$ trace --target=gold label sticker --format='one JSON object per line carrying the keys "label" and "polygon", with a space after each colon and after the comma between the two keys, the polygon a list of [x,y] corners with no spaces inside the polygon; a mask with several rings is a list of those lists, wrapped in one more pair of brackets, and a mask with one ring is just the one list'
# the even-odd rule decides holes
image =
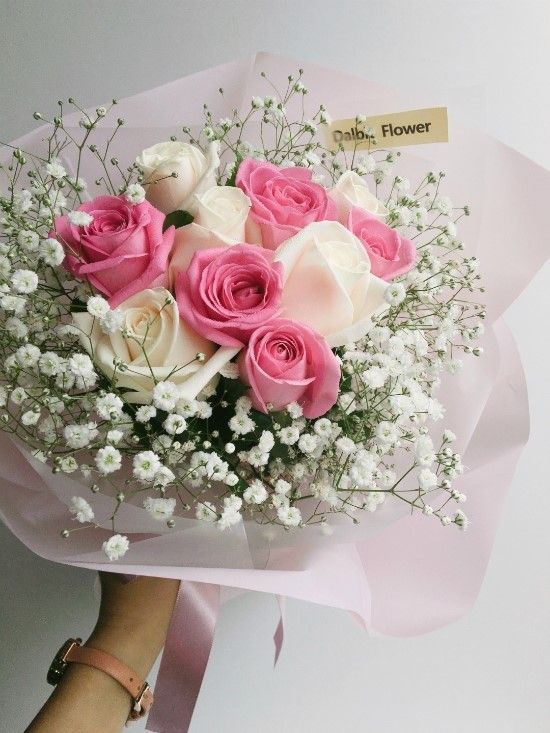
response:
{"label": "gold label sticker", "polygon": [[[326,131],[327,139],[327,147],[332,150],[338,150],[339,146],[343,146],[344,150],[387,148],[441,142],[448,142],[448,120],[446,107],[438,107],[413,110],[369,117],[363,122],[359,122],[356,118],[333,121]],[[374,142],[368,134],[374,135]]]}

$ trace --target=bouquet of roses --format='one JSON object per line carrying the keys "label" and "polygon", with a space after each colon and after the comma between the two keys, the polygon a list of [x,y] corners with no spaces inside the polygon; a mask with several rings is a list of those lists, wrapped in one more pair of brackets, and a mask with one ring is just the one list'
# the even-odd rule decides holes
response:
{"label": "bouquet of roses", "polygon": [[[448,106],[451,133],[444,144],[386,149],[361,111],[406,119],[419,94],[391,94],[362,79],[308,64],[306,74],[284,75],[293,64],[276,56],[260,53],[88,111],[69,99],[50,120],[10,145],[0,145],[0,435],[0,517],[31,550],[51,560],[94,569],[182,579],[157,679],[156,702],[147,729],[168,733],[188,726],[207,665],[223,586],[278,594],[280,615],[274,638],[277,658],[284,637],[283,600],[288,596],[348,610],[375,632],[400,636],[422,633],[459,618],[474,601],[484,573],[505,492],[528,434],[527,396],[519,355],[502,315],[548,256],[540,228],[549,174],[502,143],[459,124],[463,97],[439,93],[437,101]],[[467,495],[475,520],[467,533],[440,531],[440,525],[468,526],[462,507]],[[484,262],[485,306],[476,302],[481,290],[475,254]],[[477,215],[466,219],[469,208],[451,203],[469,199]],[[406,125],[390,127],[402,143]]]}
{"label": "bouquet of roses", "polygon": [[[64,123],[65,104],[47,124],[40,154],[15,148],[3,170],[8,180],[0,199],[2,234],[0,254],[0,396],[2,428],[56,474],[72,474],[86,490],[72,497],[68,509],[78,523],[62,529],[64,538],[82,527],[109,527],[113,533],[102,546],[111,561],[123,556],[130,544],[117,523],[123,506],[145,510],[151,521],[125,531],[167,532],[189,517],[227,530],[248,519],[277,532],[315,525],[328,535],[344,520],[359,524],[364,516],[392,502],[464,529],[468,519],[459,507],[466,498],[452,483],[463,470],[452,432],[439,427],[446,406],[436,399],[442,373],[460,370],[462,354],[480,355],[474,343],[483,330],[484,307],[474,298],[480,288],[476,258],[464,255],[456,224],[469,207],[456,207],[443,192],[444,173],[430,171],[413,183],[398,172],[399,155],[380,147],[362,114],[355,118],[363,143],[353,151],[326,148],[319,133],[331,120],[323,104],[307,118],[302,105],[307,92],[301,73],[289,76],[286,88],[251,100],[248,111],[217,119],[205,104],[203,126],[136,152],[134,160],[118,160],[115,137],[126,121],[118,119],[112,134],[102,136],[102,123],[115,113],[114,105],[87,112],[68,100],[81,114],[79,134]],[[97,172],[96,180],[82,180],[84,160]],[[286,110],[301,99],[303,114],[292,117]]]}

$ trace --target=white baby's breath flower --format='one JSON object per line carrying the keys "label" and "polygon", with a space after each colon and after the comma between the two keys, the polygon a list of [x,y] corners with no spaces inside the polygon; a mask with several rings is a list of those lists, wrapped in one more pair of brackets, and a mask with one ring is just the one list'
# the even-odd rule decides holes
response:
{"label": "white baby's breath flower", "polygon": [[32,426],[36,424],[40,418],[40,411],[35,409],[27,411],[21,415],[21,420],[22,424],[26,426]]}
{"label": "white baby's breath flower", "polygon": [[433,398],[428,399],[427,412],[429,417],[435,421],[442,419],[445,413],[445,409],[443,405],[437,400]]}
{"label": "white baby's breath flower", "polygon": [[54,158],[48,163],[44,167],[46,173],[50,176],[55,179],[59,179],[64,178],[67,174],[65,169],[58,159]]}
{"label": "white baby's breath flower", "polygon": [[386,288],[384,296],[386,302],[393,306],[400,304],[404,300],[406,295],[406,291],[404,285],[399,282],[393,282]]}
{"label": "white baby's breath flower", "polygon": [[261,504],[267,499],[268,493],[264,484],[255,478],[250,484],[245,491],[243,495],[244,500],[249,504]]}
{"label": "white baby's breath flower", "polygon": [[110,445],[108,445],[98,450],[95,457],[95,462],[99,472],[105,475],[112,473],[120,469],[122,462],[122,457],[120,451]]}
{"label": "white baby's breath flower", "polygon": [[153,389],[152,399],[155,407],[170,413],[175,409],[179,396],[179,391],[177,386],[174,382],[167,381],[157,383]]}
{"label": "white baby's breath flower", "polygon": [[13,274],[11,278],[12,286],[17,293],[24,294],[29,294],[35,291],[38,285],[38,275],[33,271],[25,269],[18,269]]}
{"label": "white baby's breath flower", "polygon": [[362,373],[362,379],[365,385],[366,386],[372,389],[381,389],[390,376],[388,369],[374,365]]}
{"label": "white baby's breath flower", "polygon": [[13,197],[14,210],[20,214],[24,214],[32,208],[33,199],[31,191],[27,189],[22,189],[22,190],[14,194]]}
{"label": "white baby's breath flower", "polygon": [[4,294],[0,298],[0,306],[5,310],[16,314],[21,316],[25,314],[26,308],[26,303],[25,299],[20,296]]}
{"label": "white baby's breath flower", "polygon": [[283,494],[276,494],[271,495],[271,505],[277,509],[283,506],[288,506],[290,502],[290,498]]}
{"label": "white baby's breath flower", "polygon": [[286,409],[287,411],[293,419],[297,419],[303,416],[303,409],[297,402],[293,402],[288,405]]}
{"label": "white baby's breath flower", "polygon": [[65,456],[59,460],[58,465],[59,469],[64,473],[70,474],[77,470],[78,466],[77,462],[73,456]]}
{"label": "white baby's breath flower", "polygon": [[427,435],[421,435],[417,440],[415,446],[415,454],[419,465],[429,468],[434,462],[436,458],[432,439]]}
{"label": "white baby's breath flower", "polygon": [[154,519],[161,521],[166,520],[173,516],[176,504],[176,500],[173,498],[163,498],[147,497],[143,502],[144,507]]}
{"label": "white baby's breath flower", "polygon": [[181,416],[185,418],[190,418],[196,415],[199,408],[199,404],[197,400],[193,399],[183,398],[179,398],[176,404],[176,413]]}
{"label": "white baby's breath flower", "polygon": [[350,455],[354,453],[356,449],[355,443],[349,437],[343,436],[338,438],[336,442],[336,446],[338,450],[342,452],[344,456]]}
{"label": "white baby's breath flower", "polygon": [[39,348],[32,344],[26,344],[23,346],[19,347],[15,353],[15,356],[18,364],[23,367],[30,368],[34,367],[38,363],[41,353]]}
{"label": "white baby's breath flower", "polygon": [[146,193],[144,187],[137,183],[129,185],[125,192],[125,196],[130,202],[134,204],[139,204],[144,202]]}
{"label": "white baby's breath flower", "polygon": [[461,510],[457,510],[453,521],[461,530],[465,531],[468,527],[470,523],[466,515]]}
{"label": "white baby's breath flower", "polygon": [[25,323],[18,317],[13,316],[6,319],[4,326],[7,332],[11,335],[20,340],[25,338],[28,336],[29,330]]}
{"label": "white baby's breath flower", "polygon": [[111,561],[114,561],[119,559],[125,555],[129,548],[129,542],[127,536],[116,534],[103,543],[102,548],[104,552]]}
{"label": "white baby's breath flower", "polygon": [[292,426],[289,426],[281,429],[278,436],[281,443],[285,445],[293,445],[299,440],[300,436],[300,432],[297,428]]}
{"label": "white baby's breath flower", "polygon": [[66,425],[64,429],[64,434],[65,440],[68,446],[74,449],[79,449],[88,446],[92,440],[96,438],[98,434],[95,423],[87,423],[85,424]]}
{"label": "white baby's breath flower", "polygon": [[306,454],[312,453],[317,448],[318,444],[318,436],[311,434],[305,433],[300,436],[298,443],[298,446],[301,451]]}
{"label": "white baby's breath flower", "polygon": [[273,449],[275,441],[272,431],[264,430],[261,436],[259,441],[258,446],[261,450],[265,452],[269,452]]}
{"label": "white baby's breath flower", "polygon": [[220,530],[224,530],[240,522],[242,519],[240,512],[242,505],[242,499],[235,495],[231,495],[231,496],[224,498],[224,508],[220,517],[217,522],[217,525]]}
{"label": "white baby's breath flower", "polygon": [[107,300],[101,296],[96,295],[89,298],[87,301],[86,307],[88,312],[91,316],[99,319],[103,319],[111,309]]}
{"label": "white baby's breath flower", "polygon": [[249,464],[257,468],[267,465],[269,458],[269,453],[263,451],[260,446],[254,446],[250,450],[246,456],[246,459]]}
{"label": "white baby's breath flower", "polygon": [[62,369],[63,363],[61,358],[55,352],[47,351],[42,354],[39,359],[38,364],[41,373],[47,376],[56,376]]}
{"label": "white baby's breath flower", "polygon": [[432,489],[437,486],[437,475],[427,468],[424,468],[418,475],[418,482],[420,487],[424,490]]}
{"label": "white baby's breath flower", "polygon": [[286,526],[291,527],[295,527],[299,525],[302,521],[302,517],[300,511],[297,507],[293,506],[286,506],[280,506],[277,511],[277,515],[280,521]]}
{"label": "white baby's breath flower", "polygon": [[314,432],[319,436],[325,438],[330,438],[332,435],[332,424],[330,420],[326,418],[319,418],[314,424]]}
{"label": "white baby's breath flower", "polygon": [[134,456],[133,463],[133,473],[135,477],[142,481],[152,481],[160,468],[161,464],[160,460],[157,454],[152,451],[143,451]]}
{"label": "white baby's breath flower", "polygon": [[11,263],[10,259],[6,256],[2,254],[0,257],[0,277],[6,279],[9,277],[11,270]]}
{"label": "white baby's breath flower", "polygon": [[117,309],[110,310],[105,314],[101,320],[100,326],[102,331],[109,334],[115,333],[121,330],[124,324],[125,315],[121,309],[115,308]]}
{"label": "white baby's breath flower", "polygon": [[185,419],[178,414],[171,414],[163,421],[163,427],[166,432],[171,435],[175,435],[183,433],[187,428],[187,423]]}
{"label": "white baby's breath flower", "polygon": [[70,513],[74,514],[77,521],[81,523],[91,522],[94,518],[94,513],[92,508],[88,502],[83,497],[73,496],[69,508]]}
{"label": "white baby's breath flower", "polygon": [[171,469],[166,466],[161,466],[155,474],[153,481],[154,487],[163,489],[167,486],[175,481],[176,477],[174,473]]}
{"label": "white baby's breath flower", "polygon": [[116,429],[112,429],[107,432],[106,439],[107,442],[112,445],[116,445],[124,438],[124,433],[120,430]]}
{"label": "white baby's breath flower", "polygon": [[68,361],[68,369],[76,376],[86,377],[94,373],[94,365],[88,354],[78,353],[71,356]]}
{"label": "white baby's breath flower", "polygon": [[100,417],[105,420],[111,420],[121,415],[124,405],[123,401],[116,395],[112,393],[108,393],[97,398],[95,402],[95,410]]}
{"label": "white baby's breath flower", "polygon": [[156,416],[157,412],[156,407],[149,405],[145,405],[138,408],[136,412],[136,420],[141,423],[146,423]]}
{"label": "white baby's breath flower", "polygon": [[209,522],[213,522],[217,521],[218,517],[215,507],[211,502],[205,501],[197,504],[195,511],[195,515],[198,520]]}
{"label": "white baby's breath flower", "polygon": [[21,230],[18,235],[17,240],[19,244],[24,251],[29,253],[36,252],[39,247],[39,243],[40,239],[38,234],[31,230]]}
{"label": "white baby's breath flower", "polygon": [[206,401],[198,401],[196,405],[196,416],[201,419],[207,419],[211,417],[212,413],[212,406]]}
{"label": "white baby's breath flower", "polygon": [[71,224],[75,226],[83,227],[87,226],[93,222],[93,216],[86,212],[77,210],[69,212],[67,216]]}
{"label": "white baby's breath flower", "polygon": [[443,432],[443,437],[446,442],[452,442],[456,440],[456,436],[451,430],[447,429]]}
{"label": "white baby's breath flower", "polygon": [[248,396],[244,395],[237,399],[235,406],[235,412],[238,413],[245,413],[245,414],[249,413],[252,408],[252,401]]}
{"label": "white baby's breath flower", "polygon": [[343,411],[348,414],[352,413],[356,410],[357,406],[356,400],[356,396],[354,392],[344,392],[339,395],[338,400],[338,404]]}
{"label": "white baby's breath flower", "polygon": [[392,445],[398,440],[399,436],[399,431],[396,425],[388,421],[383,421],[378,424],[376,431],[376,436],[380,442]]}
{"label": "white baby's breath flower", "polygon": [[438,196],[434,203],[434,208],[438,209],[442,213],[446,215],[451,215],[453,208],[453,204],[450,198],[446,196]]}
{"label": "white baby's breath flower", "polygon": [[248,415],[243,412],[239,412],[232,417],[229,422],[229,427],[232,432],[238,435],[244,435],[255,429],[255,423]]}
{"label": "white baby's breath flower", "polygon": [[233,472],[229,472],[226,476],[224,480],[225,484],[231,487],[236,486],[239,481],[239,477],[234,473]]}
{"label": "white baby's breath flower", "polygon": [[288,482],[282,479],[278,479],[275,484],[274,488],[276,493],[284,495],[288,494],[292,490],[292,485]]}
{"label": "white baby's breath flower", "polygon": [[28,395],[26,391],[23,387],[17,387],[12,390],[10,395],[10,399],[14,404],[19,405],[23,404],[28,398]]}

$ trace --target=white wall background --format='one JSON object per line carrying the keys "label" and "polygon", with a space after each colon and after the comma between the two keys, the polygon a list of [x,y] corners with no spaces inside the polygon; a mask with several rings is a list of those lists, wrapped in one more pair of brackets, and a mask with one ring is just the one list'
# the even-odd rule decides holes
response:
{"label": "white wall background", "polygon": [[[550,270],[547,266],[509,311],[508,318],[523,354],[531,396],[533,434],[516,474],[480,597],[472,612],[460,622],[426,636],[412,639],[369,639],[346,613],[290,600],[286,641],[276,672],[271,667],[275,600],[256,593],[239,597],[224,607],[217,630],[212,656],[190,733],[277,733],[365,733],[541,733],[550,729],[550,531],[550,493],[545,462],[548,451],[548,325],[543,317],[549,306]],[[11,139],[33,127],[32,110],[49,109],[58,97],[76,96],[86,104],[98,103],[111,96],[126,96],[198,70],[261,50],[277,52],[359,74],[393,86],[486,85],[488,131],[550,168],[550,83],[550,6],[545,0],[480,2],[333,0],[71,0],[0,0],[0,139]],[[0,573],[3,589],[0,613],[0,732],[21,733],[48,693],[44,674],[54,651],[69,634],[87,634],[95,618],[94,573],[49,563],[35,557],[1,526],[0,531]]]}

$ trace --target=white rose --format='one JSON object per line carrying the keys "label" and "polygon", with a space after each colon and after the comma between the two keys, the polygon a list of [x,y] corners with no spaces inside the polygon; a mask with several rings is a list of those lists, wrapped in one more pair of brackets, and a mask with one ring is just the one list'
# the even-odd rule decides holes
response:
{"label": "white rose", "polygon": [[[199,148],[188,143],[168,141],[156,144],[142,151],[135,161],[143,173],[147,200],[163,213],[167,214],[179,209],[188,210],[193,196],[208,189],[216,184],[216,171],[219,165],[219,143],[212,142],[206,157]],[[172,173],[176,173],[177,177],[172,177]]]}
{"label": "white rose", "polygon": [[189,208],[195,218],[192,223],[176,230],[169,269],[170,288],[174,286],[177,273],[188,268],[194,253],[199,250],[233,245],[245,241],[245,225],[251,205],[250,200],[240,188],[226,186],[213,186],[204,192],[193,196]]}
{"label": "white rose", "polygon": [[191,208],[195,218],[195,223],[217,234],[239,242],[244,242],[245,232],[245,225],[251,205],[249,197],[239,188],[232,186],[214,186],[201,193],[196,193],[193,197]]}
{"label": "white rose", "polygon": [[[88,313],[73,313],[75,324],[82,330],[81,341],[93,358],[97,367],[110,377],[113,373],[115,357],[129,366],[127,371],[116,370],[117,386],[134,391],[126,393],[125,398],[128,402],[140,404],[149,403],[156,380],[173,382],[182,388],[187,381],[204,371],[204,378],[199,381],[206,384],[217,374],[216,359],[212,359],[216,351],[216,347],[193,330],[179,315],[177,304],[168,291],[163,288],[142,290],[118,306],[124,316],[123,328],[124,332],[104,333],[96,320]],[[196,358],[197,353],[203,353],[206,359],[200,363]]]}
{"label": "white rose", "polygon": [[372,326],[371,317],[388,307],[384,295],[388,284],[371,274],[368,255],[360,240],[338,222],[324,221],[309,224],[295,236],[281,245],[275,254],[274,260],[284,263],[285,281],[282,299],[283,315],[308,325],[323,334],[332,348],[360,340]]}
{"label": "white rose", "polygon": [[338,208],[338,220],[344,224],[347,224],[348,216],[352,207],[359,207],[375,215],[381,216],[386,216],[388,212],[386,208],[370,191],[364,178],[353,171],[346,171],[341,175],[336,184],[329,192],[329,195],[336,204]]}

